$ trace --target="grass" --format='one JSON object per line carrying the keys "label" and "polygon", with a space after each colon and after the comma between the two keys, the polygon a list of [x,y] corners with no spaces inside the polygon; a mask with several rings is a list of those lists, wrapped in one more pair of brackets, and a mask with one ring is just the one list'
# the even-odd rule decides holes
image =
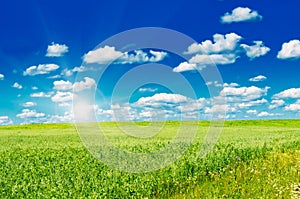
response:
{"label": "grass", "polygon": [[[195,140],[183,156],[172,164],[158,171],[132,174],[112,169],[93,157],[83,145],[73,125],[69,124],[28,125],[18,126],[0,127],[0,198],[300,198],[300,120],[272,120],[264,121],[227,121],[217,143],[211,152],[204,158],[198,157],[197,153],[201,148],[204,136],[209,126],[209,122],[185,122],[184,124],[188,129],[190,125],[199,125],[197,136]],[[167,122],[161,132],[151,138],[141,139],[127,136],[121,132],[116,123],[101,123],[101,127],[111,142],[122,149],[134,152],[153,152],[168,144],[176,133],[180,122]],[[121,123],[121,128],[136,129],[129,123]],[[150,125],[147,123],[134,124],[141,127]]]}

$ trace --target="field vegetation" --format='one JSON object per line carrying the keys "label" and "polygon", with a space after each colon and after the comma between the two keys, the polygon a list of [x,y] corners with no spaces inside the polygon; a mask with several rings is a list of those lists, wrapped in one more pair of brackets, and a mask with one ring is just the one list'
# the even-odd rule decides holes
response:
{"label": "field vegetation", "polygon": [[[210,123],[205,121],[195,122],[184,122],[188,130],[189,125],[198,125],[198,132],[195,140],[183,156],[169,166],[153,172],[141,173],[127,173],[110,168],[100,161],[92,156],[84,146],[73,124],[40,124],[0,127],[0,198],[300,198],[300,120],[255,120],[251,121],[229,121],[225,122],[220,138],[212,150],[204,157],[197,156],[197,152],[201,149],[204,138]],[[113,144],[125,150],[136,152],[153,152],[166,145],[171,141],[180,123],[175,121],[166,122],[161,132],[151,138],[136,138],[125,135],[120,130],[119,125],[125,127],[131,125],[149,125],[146,123],[101,123],[100,125]]]}

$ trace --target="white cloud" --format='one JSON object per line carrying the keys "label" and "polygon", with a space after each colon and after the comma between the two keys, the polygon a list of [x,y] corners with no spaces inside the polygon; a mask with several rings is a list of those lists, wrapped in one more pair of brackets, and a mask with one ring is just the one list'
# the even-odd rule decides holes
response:
{"label": "white cloud", "polygon": [[53,82],[54,86],[53,89],[60,91],[67,91],[73,89],[74,89],[75,92],[79,92],[85,90],[91,89],[92,87],[96,86],[96,83],[94,79],[87,77],[85,77],[83,81],[75,82],[73,85],[70,81],[58,80],[60,81],[55,81]]}
{"label": "white cloud", "polygon": [[141,89],[140,87],[138,91],[141,92],[155,92],[159,89],[155,88],[144,88],[142,87]]}
{"label": "white cloud", "polygon": [[213,105],[212,107],[207,107],[204,112],[204,113],[208,114],[215,113],[224,113],[229,111],[230,110],[230,106],[227,104],[215,104],[217,105]]}
{"label": "white cloud", "polygon": [[201,70],[207,66],[214,65],[223,65],[235,63],[235,62],[238,57],[234,54],[210,54],[212,55],[204,54],[196,54],[196,55],[192,57],[189,61],[190,62],[184,62],[180,63],[177,67],[173,68],[173,72],[180,72],[196,70]]}
{"label": "white cloud", "polygon": [[274,95],[273,98],[277,99],[280,98],[300,98],[300,88],[292,88],[288,89]]}
{"label": "white cloud", "polygon": [[85,66],[81,66],[79,67],[75,67],[72,69],[64,69],[61,74],[61,75],[66,76],[72,76],[74,73],[79,72],[83,72],[88,70]]}
{"label": "white cloud", "polygon": [[41,74],[48,74],[53,71],[57,70],[59,67],[58,65],[54,64],[40,64],[37,66],[31,66],[24,71],[23,75],[25,76],[30,75],[28,76],[33,76]]}
{"label": "white cloud", "polygon": [[3,80],[4,79],[4,75],[2,74],[0,74],[0,80]]}
{"label": "white cloud", "polygon": [[180,63],[177,67],[173,68],[173,72],[180,72],[194,70],[200,69],[198,70],[200,70],[204,67],[196,67],[198,66],[194,63],[193,63],[184,62]]}
{"label": "white cloud", "polygon": [[213,37],[213,42],[210,40],[206,40],[202,42],[201,43],[201,44],[194,43],[188,47],[187,53],[186,51],[185,54],[193,54],[195,53],[208,54],[228,52],[234,51],[237,46],[237,45],[242,38],[242,37],[238,35],[235,33],[230,33],[225,35],[219,34],[214,34]]}
{"label": "white cloud", "polygon": [[[149,117],[154,118],[158,118],[163,119],[161,118],[194,119],[199,119],[200,111],[209,104],[209,100],[204,98],[196,99],[192,99],[183,95],[179,94],[162,93],[158,93],[148,97],[141,97],[138,101],[134,103],[129,105],[131,114],[132,113],[131,117],[138,119],[145,119],[145,117],[149,119]],[[119,114],[119,111],[116,112],[114,108],[115,112]]]}
{"label": "white cloud", "polygon": [[237,107],[242,108],[247,108],[255,106],[258,106],[269,102],[267,100],[263,98],[264,99],[257,100],[246,102],[237,103]]}
{"label": "white cloud", "polygon": [[218,87],[222,87],[223,85],[217,81],[209,81],[205,83],[207,87],[208,86],[213,86]]}
{"label": "white cloud", "polygon": [[72,83],[70,81],[58,80],[60,81],[55,81],[53,82],[54,86],[53,89],[62,91],[71,90],[73,87]]}
{"label": "white cloud", "polygon": [[265,111],[261,112],[256,115],[259,117],[267,117],[273,116],[277,115],[273,113],[269,113]]}
{"label": "white cloud", "polygon": [[68,46],[67,46],[64,44],[59,44],[52,42],[51,45],[48,45],[46,56],[49,57],[60,57],[64,55],[64,54],[68,52]]}
{"label": "white cloud", "polygon": [[269,109],[273,109],[283,106],[285,104],[284,100],[280,99],[274,99],[276,100],[272,100],[270,106],[269,104]]}
{"label": "white cloud", "polygon": [[14,88],[18,89],[22,89],[23,87],[23,86],[16,82],[11,86]]}
{"label": "white cloud", "polygon": [[223,87],[236,87],[241,86],[239,84],[235,83],[225,83],[224,82]]}
{"label": "white cloud", "polygon": [[123,54],[123,53],[115,50],[115,47],[105,46],[103,48],[99,48],[95,50],[90,51],[86,54],[85,54],[83,58],[86,63],[93,63],[104,64],[109,63],[124,55]]}
{"label": "white cloud", "polygon": [[71,103],[65,102],[61,102],[63,103],[59,103],[58,106],[61,107],[71,107]]}
{"label": "white cloud", "polygon": [[259,75],[255,77],[249,79],[249,81],[253,82],[257,82],[266,80],[268,78],[262,75]]}
{"label": "white cloud", "polygon": [[51,92],[46,93],[44,92],[39,92],[37,93],[33,93],[29,96],[31,97],[40,98],[45,97],[43,98],[48,98],[52,96],[53,93]]}
{"label": "white cloud", "polygon": [[38,87],[36,86],[32,86],[31,89],[34,90],[38,90]]}
{"label": "white cloud", "polygon": [[15,115],[18,117],[22,119],[29,118],[36,118],[43,117],[46,115],[43,113],[39,113],[35,111],[37,110],[24,109],[23,108],[22,113]]}
{"label": "white cloud", "polygon": [[297,100],[295,103],[288,105],[284,107],[284,110],[291,111],[300,111],[300,100]]}
{"label": "white cloud", "polygon": [[262,41],[254,41],[253,43],[256,45],[250,46],[246,44],[241,44],[240,46],[246,51],[246,55],[251,59],[252,59],[262,56],[266,55],[270,50],[270,48],[265,46]]}
{"label": "white cloud", "polygon": [[26,102],[21,105],[24,107],[32,107],[38,105],[34,102]]}
{"label": "white cloud", "polygon": [[13,121],[7,116],[0,116],[0,125],[12,125],[13,123]]}
{"label": "white cloud", "polygon": [[136,104],[141,105],[149,105],[153,104],[157,102],[174,103],[181,103],[189,101],[187,100],[189,99],[185,96],[178,94],[159,93],[158,93],[154,95],[149,97],[141,97],[136,103]]}
{"label": "white cloud", "polygon": [[231,96],[240,98],[241,97],[246,100],[251,100],[260,98],[265,95],[266,95],[269,88],[270,87],[260,88],[259,88],[255,86],[252,86],[248,87],[224,87],[220,94],[222,96],[230,97]]}
{"label": "white cloud", "polygon": [[238,58],[239,58],[241,54],[245,53],[251,59],[253,59],[264,55],[271,50],[264,45],[262,41],[254,41],[255,45],[251,46],[244,44],[240,44],[242,37],[234,33],[224,34],[226,35],[218,34],[213,34],[213,41],[209,40],[206,40],[200,43],[194,43],[189,46],[187,50],[184,54],[194,54],[192,58],[190,58],[188,62],[183,62],[173,69],[174,72],[179,72],[195,70],[201,70],[207,66],[216,65],[224,65],[231,64],[235,63]]}
{"label": "white cloud", "polygon": [[62,115],[52,115],[47,118],[47,122],[45,123],[55,123],[68,122],[72,122],[74,121],[73,117],[73,113],[68,111],[67,111]]}
{"label": "white cloud", "polygon": [[257,110],[247,110],[246,113],[249,114],[257,114]]}
{"label": "white cloud", "polygon": [[127,52],[126,52],[122,55],[117,62],[118,63],[125,64],[140,63],[147,62],[149,61],[149,57],[148,57],[147,53],[146,53],[141,50],[135,50],[134,53],[130,54]]}
{"label": "white cloud", "polygon": [[199,113],[199,110],[203,108],[208,104],[208,100],[204,98],[200,98],[196,100],[188,99],[190,100],[186,103],[183,103],[177,107],[180,111],[184,114],[184,113],[195,112]]}
{"label": "white cloud", "polygon": [[0,120],[6,120],[10,118],[7,116],[0,116]]}
{"label": "white cloud", "polygon": [[249,9],[251,8],[245,7],[238,7],[234,9],[233,9],[231,13],[228,12],[224,14],[225,15],[221,17],[221,22],[224,23],[230,23],[237,22],[248,21],[261,20],[262,18],[262,16],[257,13],[259,12]]}
{"label": "white cloud", "polygon": [[209,104],[208,100],[204,98],[196,99],[192,99],[187,97],[180,94],[161,93],[157,93],[152,96],[146,97],[142,97],[135,102],[130,104],[128,103],[115,104],[111,105],[109,109],[103,109],[96,106],[94,108],[100,120],[116,120],[120,121],[137,120],[146,120],[144,121],[159,120],[168,118],[177,119],[199,119],[200,113],[207,104]]}
{"label": "white cloud", "polygon": [[68,69],[64,69],[61,73],[61,75],[66,76],[68,77],[73,75],[73,71]]}
{"label": "white cloud", "polygon": [[73,88],[75,92],[79,92],[85,90],[91,89],[91,88],[96,86],[96,83],[94,79],[87,77],[85,77],[83,81],[77,82],[74,83]]}
{"label": "white cloud", "polygon": [[278,52],[277,57],[279,59],[296,59],[300,58],[300,41],[298,40],[291,40],[291,41],[283,43],[282,46],[281,50]]}
{"label": "white cloud", "polygon": [[55,76],[50,76],[46,78],[48,79],[56,79],[61,78],[61,75],[53,75]]}
{"label": "white cloud", "polygon": [[158,52],[160,51],[156,51],[150,50],[150,54],[152,54],[152,55],[149,59],[150,62],[158,62],[164,59],[167,55],[167,53],[162,51]]}
{"label": "white cloud", "polygon": [[109,63],[113,61],[117,61],[114,63],[125,64],[139,63],[148,62],[157,62],[162,60],[166,57],[167,53],[165,52],[161,52],[150,50],[151,57],[149,57],[147,53],[146,53],[141,50],[135,50],[134,53],[125,52],[117,51],[114,47],[108,46],[104,46],[104,47],[93,50],[84,55],[83,58],[86,63],[92,63],[105,64]]}
{"label": "white cloud", "polygon": [[54,102],[63,102],[72,101],[73,99],[73,93],[71,92],[65,92],[59,91],[50,99]]}
{"label": "white cloud", "polygon": [[231,64],[235,62],[238,57],[234,54],[213,54],[209,55],[205,54],[197,54],[189,60],[189,63],[196,64],[200,66],[201,67],[209,65],[214,65],[214,64],[218,65],[222,65]]}

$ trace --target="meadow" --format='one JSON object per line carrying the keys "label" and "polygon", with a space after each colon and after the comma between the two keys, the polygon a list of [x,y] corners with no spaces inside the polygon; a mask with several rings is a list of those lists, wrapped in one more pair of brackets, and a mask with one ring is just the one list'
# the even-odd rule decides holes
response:
{"label": "meadow", "polygon": [[[197,156],[197,152],[201,149],[204,137],[209,127],[209,122],[204,121],[194,122],[183,122],[187,129],[195,124],[198,128],[196,138],[183,156],[170,165],[157,171],[142,173],[128,173],[110,168],[94,157],[84,146],[73,124],[40,124],[0,127],[0,198],[300,198],[300,120],[251,120],[247,121],[226,121],[218,141],[211,151],[204,157]],[[120,130],[119,126],[126,128],[131,125],[144,126],[148,123],[103,123],[99,124],[112,143],[120,148],[133,152],[141,152],[146,153],[155,151],[167,145],[172,139],[180,123],[175,121],[168,121],[158,134],[150,138],[136,138],[124,135]]]}

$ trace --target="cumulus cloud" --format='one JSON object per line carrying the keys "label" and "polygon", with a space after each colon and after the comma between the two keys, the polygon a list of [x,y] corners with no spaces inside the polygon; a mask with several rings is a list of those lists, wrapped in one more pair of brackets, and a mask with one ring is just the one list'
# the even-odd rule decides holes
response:
{"label": "cumulus cloud", "polygon": [[201,70],[204,68],[202,67],[196,67],[198,66],[194,63],[183,62],[181,63],[177,66],[178,67],[173,68],[173,72],[182,72],[186,71],[197,70],[197,69]]}
{"label": "cumulus cloud", "polygon": [[76,82],[73,84],[69,81],[60,80],[58,81],[54,81],[53,84],[54,85],[53,89],[60,91],[66,91],[74,89],[74,92],[79,92],[85,90],[91,89],[91,88],[96,86],[96,84],[95,80],[89,77],[84,77],[84,80],[82,81]]}
{"label": "cumulus cloud", "polygon": [[46,93],[44,92],[39,92],[37,93],[33,93],[29,96],[31,97],[38,98],[47,98],[51,97],[53,93],[51,92]]}
{"label": "cumulus cloud", "polygon": [[189,101],[187,100],[189,99],[185,96],[178,94],[160,93],[158,93],[154,95],[149,97],[141,97],[136,103],[139,105],[148,105],[157,102],[175,103],[180,103]]}
{"label": "cumulus cloud", "polygon": [[59,91],[50,99],[54,102],[63,102],[72,101],[73,99],[73,93],[71,92],[65,92]]}
{"label": "cumulus cloud", "polygon": [[256,115],[257,114],[257,110],[247,110],[246,113],[249,114],[255,114]]}
{"label": "cumulus cloud", "polygon": [[150,54],[152,55],[149,59],[150,62],[158,62],[164,59],[167,55],[167,53],[162,51],[156,51],[150,50]]}
{"label": "cumulus cloud", "polygon": [[31,66],[24,71],[23,74],[25,76],[30,75],[28,76],[33,76],[43,74],[48,74],[53,71],[57,70],[59,67],[58,65],[54,64],[40,64],[37,66]]}
{"label": "cumulus cloud", "polygon": [[269,102],[267,100],[263,98],[264,99],[250,101],[248,102],[242,102],[237,104],[237,107],[242,108],[247,108],[255,106],[258,106]]}
{"label": "cumulus cloud", "polygon": [[49,57],[60,57],[64,55],[64,54],[68,52],[68,46],[67,46],[64,44],[59,44],[52,42],[51,45],[48,45],[46,56]]}
{"label": "cumulus cloud", "polygon": [[31,89],[34,90],[38,90],[38,87],[36,86],[32,86]]}
{"label": "cumulus cloud", "polygon": [[37,110],[24,109],[23,108],[22,113],[16,115],[17,117],[22,119],[29,118],[36,118],[43,117],[46,115],[43,113],[39,113],[35,111]]}
{"label": "cumulus cloud", "polygon": [[85,54],[83,58],[86,63],[93,63],[104,64],[109,63],[113,61],[118,58],[119,58],[124,54],[121,52],[116,50],[115,47],[111,47],[106,45],[102,48],[100,48],[90,51],[86,54]]}
{"label": "cumulus cloud", "polygon": [[253,82],[257,82],[266,80],[268,78],[262,75],[259,75],[255,77],[249,79],[249,81]]}
{"label": "cumulus cloud", "polygon": [[115,49],[115,47],[106,45],[106,46],[90,51],[82,57],[86,63],[91,63],[106,64],[115,61],[115,63],[122,64],[142,63],[145,62],[157,62],[162,60],[166,57],[167,53],[166,52],[162,52],[150,50],[150,52],[149,52],[151,56],[149,57],[147,53],[146,53],[141,50],[136,50],[132,53],[126,52],[122,52]]}
{"label": "cumulus cloud", "polygon": [[22,89],[24,87],[21,85],[17,82],[16,82],[11,86],[14,88],[18,89]]}
{"label": "cumulus cloud", "polygon": [[295,103],[291,104],[288,105],[284,107],[284,110],[289,111],[300,111],[300,100],[297,100]]}
{"label": "cumulus cloud", "polygon": [[60,81],[55,81],[53,82],[54,86],[53,89],[63,91],[69,90],[73,88],[73,86],[71,82],[70,81],[58,80]]}
{"label": "cumulus cloud", "polygon": [[223,86],[226,87],[236,87],[241,86],[239,84],[235,83],[224,83]]}
{"label": "cumulus cloud", "polygon": [[288,89],[274,95],[273,96],[274,99],[285,98],[300,98],[300,88],[292,88]]}
{"label": "cumulus cloud", "polygon": [[224,14],[221,18],[221,23],[230,23],[228,24],[235,22],[252,21],[258,20],[262,20],[262,17],[258,12],[247,7],[238,7],[234,9],[233,9],[231,13],[228,12]]}
{"label": "cumulus cloud", "polygon": [[203,54],[197,54],[189,60],[190,63],[195,64],[196,64],[203,67],[204,66],[217,64],[215,65],[222,65],[231,64],[235,62],[237,58],[238,57],[234,54],[213,54],[209,55]]}
{"label": "cumulus cloud", "polygon": [[73,88],[75,92],[78,92],[90,89],[96,86],[96,83],[94,79],[87,77],[85,77],[83,81],[76,82],[74,83]]}
{"label": "cumulus cloud", "polygon": [[270,50],[270,48],[265,46],[263,43],[263,41],[255,41],[253,42],[255,45],[250,46],[246,44],[241,44],[240,46],[246,51],[246,55],[251,59],[252,59],[262,56],[266,55]]}
{"label": "cumulus cloud", "polygon": [[7,116],[0,116],[0,125],[3,126],[8,125],[12,125],[13,123],[13,121]]}
{"label": "cumulus cloud", "polygon": [[[209,114],[214,113],[221,113],[228,112],[230,110],[230,106],[227,104],[215,104],[217,105],[213,105],[212,107],[207,107],[204,112],[205,113]],[[235,111],[233,110],[235,109],[231,110],[231,111]]]}
{"label": "cumulus cloud", "polygon": [[205,54],[197,54],[190,59],[189,62],[183,62],[174,68],[173,67],[173,72],[180,72],[196,70],[201,70],[207,66],[216,65],[222,65],[231,64],[235,62],[238,57],[234,54],[209,54],[211,55]]}
{"label": "cumulus cloud", "polygon": [[56,79],[61,78],[61,75],[55,75],[47,77],[47,79]]}
{"label": "cumulus cloud", "polygon": [[4,79],[4,75],[2,74],[0,74],[0,80],[3,80]]}
{"label": "cumulus cloud", "polygon": [[205,83],[207,87],[208,86],[213,86],[218,87],[222,87],[223,85],[217,81],[209,81]]}
{"label": "cumulus cloud", "polygon": [[277,114],[267,112],[265,111],[261,112],[256,115],[259,117],[267,117],[274,116]]}
{"label": "cumulus cloud", "polygon": [[146,88],[142,87],[141,89],[140,87],[138,91],[141,92],[155,92],[159,89],[155,88]]}
{"label": "cumulus cloud", "polygon": [[32,107],[38,105],[34,102],[26,102],[21,105],[24,107]]}
{"label": "cumulus cloud", "polygon": [[52,115],[47,118],[47,123],[53,123],[72,122],[74,121],[73,117],[73,113],[68,111],[67,111],[62,115]]}
{"label": "cumulus cloud", "polygon": [[275,99],[277,100],[272,100],[270,106],[269,104],[269,109],[273,109],[283,106],[285,103],[285,101],[281,99]]}
{"label": "cumulus cloud", "polygon": [[111,105],[110,109],[104,109],[97,106],[95,110],[97,114],[103,120],[120,120],[124,121],[133,120],[144,120],[148,121],[155,120],[159,120],[168,118],[177,119],[199,119],[200,111],[204,109],[209,102],[206,98],[192,99],[181,94],[163,93],[157,93],[153,95],[139,98],[136,102],[131,103],[127,103],[115,104]]}
{"label": "cumulus cloud", "polygon": [[245,100],[251,100],[260,98],[265,95],[266,95],[269,88],[270,87],[260,88],[259,88],[255,86],[251,86],[249,87],[224,87],[223,89],[220,93],[221,96],[232,97],[242,98]]}
{"label": "cumulus cloud", "polygon": [[61,75],[66,76],[72,76],[74,73],[79,72],[83,72],[89,70],[84,66],[78,66],[80,67],[75,67],[72,69],[64,69],[61,74]]}
{"label": "cumulus cloud", "polygon": [[209,40],[206,40],[200,43],[201,44],[194,43],[188,47],[187,53],[186,51],[185,54],[193,54],[198,53],[205,54],[220,53],[229,51],[233,51],[237,46],[242,37],[238,35],[235,33],[229,33],[225,35],[219,34],[214,34],[213,37],[213,41]]}
{"label": "cumulus cloud", "polygon": [[189,46],[187,50],[184,54],[189,54],[193,55],[189,60],[181,63],[172,70],[175,72],[180,72],[196,70],[202,70],[202,69],[212,65],[221,65],[234,64],[241,54],[245,53],[251,59],[257,58],[266,54],[271,50],[264,45],[262,41],[254,41],[254,45],[250,46],[246,44],[240,44],[242,37],[234,33],[229,33],[224,35],[220,34],[213,34],[213,41],[209,40],[206,40],[200,43],[194,43]]}
{"label": "cumulus cloud", "polygon": [[278,52],[277,57],[279,59],[299,59],[300,57],[300,41],[298,40],[291,40],[291,41],[283,43],[282,46],[281,50]]}

